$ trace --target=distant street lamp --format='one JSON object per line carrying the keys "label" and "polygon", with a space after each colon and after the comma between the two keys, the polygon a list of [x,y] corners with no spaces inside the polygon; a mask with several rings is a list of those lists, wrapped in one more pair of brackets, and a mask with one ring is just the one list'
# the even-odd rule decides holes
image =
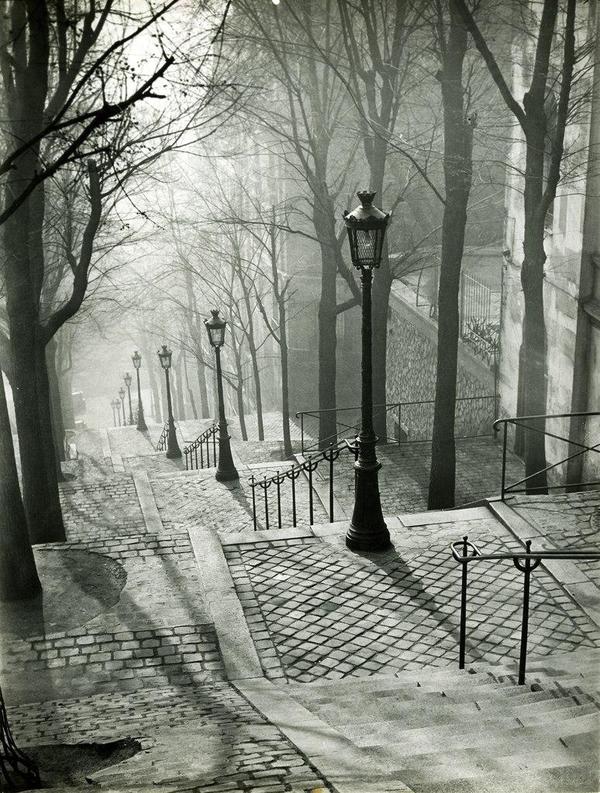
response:
{"label": "distant street lamp", "polygon": [[381,464],[377,459],[375,447],[378,439],[374,431],[373,420],[372,369],[372,302],[371,297],[373,270],[380,266],[385,234],[390,215],[384,213],[373,205],[374,192],[364,191],[356,193],[362,204],[350,212],[344,212],[344,218],[349,240],[352,263],[361,273],[362,295],[362,374],[361,429],[357,439],[358,457],[355,463],[356,476],[354,509],[351,523],[346,535],[346,546],[352,550],[361,551],[382,551],[390,547],[390,535],[383,517],[379,491],[378,474]]}
{"label": "distant street lamp", "polygon": [[140,372],[142,357],[136,349],[132,357],[133,364],[136,371],[137,381],[138,401],[137,424],[137,430],[142,431],[147,431],[147,426],[145,422],[141,393],[140,382]]}
{"label": "distant street lamp", "polygon": [[219,416],[219,459],[215,478],[219,481],[229,481],[239,479],[239,475],[235,467],[232,456],[230,444],[230,437],[227,431],[227,424],[225,415],[220,350],[224,343],[226,321],[219,318],[219,310],[212,310],[212,319],[204,321],[208,334],[210,344],[215,349]]}
{"label": "distant street lamp", "polygon": [[132,378],[129,372],[126,372],[123,378],[127,389],[129,410],[129,425],[133,425],[134,422],[133,417],[131,395],[131,391],[130,389],[132,381]]}
{"label": "distant street lamp", "polygon": [[168,410],[168,432],[166,457],[170,459],[180,458],[182,453],[177,440],[172,409],[172,405],[170,385],[169,372],[171,365],[172,351],[168,349],[166,345],[162,345],[162,349],[158,351],[158,354],[161,365],[165,372]]}
{"label": "distant street lamp", "polygon": [[116,428],[117,424],[116,404],[115,400],[111,400],[110,404],[111,404],[113,416],[113,423]]}
{"label": "distant street lamp", "polygon": [[115,409],[116,413],[116,426],[121,426],[121,404],[119,399],[118,397],[113,400],[113,405]]}
{"label": "distant street lamp", "polygon": [[124,388],[120,387],[118,394],[121,401],[122,411],[122,423],[124,427],[127,424],[126,417],[124,400],[125,394],[126,393]]}

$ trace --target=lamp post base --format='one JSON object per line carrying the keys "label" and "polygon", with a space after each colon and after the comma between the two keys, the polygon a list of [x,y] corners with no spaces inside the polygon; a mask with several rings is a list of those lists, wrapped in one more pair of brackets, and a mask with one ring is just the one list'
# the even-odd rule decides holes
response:
{"label": "lamp post base", "polygon": [[232,470],[225,471],[217,470],[214,478],[218,481],[233,481],[239,479],[239,474],[235,468]]}
{"label": "lamp post base", "polygon": [[173,450],[167,450],[166,455],[167,459],[177,459],[182,457],[182,453],[180,449],[177,449]]}
{"label": "lamp post base", "polygon": [[387,550],[392,547],[389,532],[384,522],[383,526],[377,527],[357,527],[351,524],[346,535],[345,541],[348,548],[353,551],[370,552],[381,552]]}
{"label": "lamp post base", "polygon": [[390,534],[383,518],[378,483],[378,471],[381,466],[379,462],[363,461],[359,459],[355,464],[356,476],[356,488],[354,509],[351,523],[346,535],[346,545],[350,550],[366,552],[380,552],[391,548]]}

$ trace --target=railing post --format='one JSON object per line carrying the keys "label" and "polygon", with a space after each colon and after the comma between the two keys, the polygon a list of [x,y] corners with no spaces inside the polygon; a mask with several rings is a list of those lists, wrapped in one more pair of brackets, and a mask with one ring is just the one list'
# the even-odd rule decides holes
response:
{"label": "railing post", "polygon": [[329,467],[329,503],[330,523],[334,523],[334,494],[333,487],[334,459],[334,455],[333,442],[330,446]]}
{"label": "railing post", "polygon": [[[520,653],[518,680],[518,685],[523,685],[525,681],[526,662],[528,635],[529,599],[530,593],[531,559],[527,558],[523,569],[524,576],[523,597],[523,606]],[[528,555],[531,551],[531,540],[526,541],[526,551]]]}
{"label": "railing post", "polygon": [[252,498],[253,520],[253,526],[255,532],[257,529],[256,502],[255,497],[255,478],[253,474],[251,477]]}
{"label": "railing post", "polygon": [[293,472],[293,466],[291,470],[292,471],[291,475],[292,497],[292,509],[293,527],[295,528],[297,524],[296,503],[296,499],[295,482],[296,478]]}
{"label": "railing post", "polygon": [[466,557],[468,552],[468,536],[463,536],[463,549],[462,554],[464,558],[462,562],[461,602],[460,613],[459,651],[459,669],[464,669],[465,663],[466,637],[466,618],[467,596],[467,588],[468,584],[467,577],[468,574]]}
{"label": "railing post", "polygon": [[269,519],[268,502],[267,489],[266,478],[266,474],[264,477],[264,493],[265,515],[265,524],[266,530],[269,530]]}
{"label": "railing post", "polygon": [[312,475],[313,471],[311,463],[313,462],[309,457],[308,475],[309,473],[309,525],[313,525],[313,482],[312,484],[313,477]]}
{"label": "railing post", "polygon": [[305,450],[304,445],[304,414],[300,412],[301,433],[301,451],[303,455]]}
{"label": "railing post", "polygon": [[281,529],[282,527],[281,499],[281,482],[280,473],[281,472],[277,471],[277,476],[276,480],[277,490],[278,514],[278,528]]}
{"label": "railing post", "polygon": [[501,500],[504,501],[505,495],[506,468],[507,435],[507,428],[508,424],[506,420],[504,423],[503,444],[502,460],[501,487]]}

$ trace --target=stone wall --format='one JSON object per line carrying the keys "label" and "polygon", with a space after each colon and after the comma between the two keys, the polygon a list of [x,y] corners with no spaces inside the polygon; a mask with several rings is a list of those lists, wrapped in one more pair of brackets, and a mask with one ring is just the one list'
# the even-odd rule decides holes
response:
{"label": "stone wall", "polygon": [[[435,393],[435,378],[437,354],[437,325],[435,321],[402,298],[402,284],[396,284],[391,295],[388,322],[387,373],[387,402],[404,402],[433,400]],[[491,397],[487,399],[476,399],[457,403],[457,436],[489,434],[494,417],[494,399],[495,384],[493,370],[475,357],[465,345],[459,342],[459,353],[457,383],[457,399],[477,397]],[[433,415],[433,405],[405,407],[400,421],[413,440],[430,439]],[[397,420],[396,415],[389,420]]]}

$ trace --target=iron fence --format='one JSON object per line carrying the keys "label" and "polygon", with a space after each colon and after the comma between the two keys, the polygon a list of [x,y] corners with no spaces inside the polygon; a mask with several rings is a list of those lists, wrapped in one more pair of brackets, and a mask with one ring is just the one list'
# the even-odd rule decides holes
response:
{"label": "iron fence", "polygon": [[[190,442],[184,447],[185,465],[185,470],[192,470],[205,468],[216,466],[217,462],[216,437],[218,432],[218,425],[213,424],[201,433],[194,441]],[[212,447],[212,464],[211,461],[211,445]]]}
{"label": "iron fence", "polygon": [[[386,436],[378,440],[384,443],[429,442],[432,438],[435,400],[417,400],[419,401],[396,402],[374,405],[373,410],[375,419],[385,413]],[[478,396],[457,398],[455,409],[455,438],[460,439],[492,436],[492,426],[497,416],[497,397],[493,395]],[[334,443],[340,439],[353,438],[358,434],[360,426],[360,406],[299,412],[295,415],[300,421],[302,454],[318,449],[320,444],[313,439],[318,432],[318,423],[320,415],[326,412],[334,412],[336,416],[336,434],[325,439],[320,445]],[[348,418],[344,421],[340,420],[339,414],[343,414]],[[308,435],[309,429],[315,434]]]}
{"label": "iron fence", "polygon": [[[492,426],[495,434],[503,427],[501,479],[501,499],[504,500],[506,494],[525,493],[531,494],[538,493],[544,493],[548,490],[565,488],[576,489],[586,486],[593,486],[600,485],[600,480],[581,482],[563,481],[552,484],[547,484],[547,473],[552,472],[559,475],[560,468],[589,452],[600,454],[600,442],[590,446],[549,431],[546,427],[547,421],[551,420],[598,417],[600,412],[592,411],[582,412],[522,416],[502,418],[496,420]],[[567,443],[571,447],[579,450],[526,476],[510,484],[506,483],[508,432],[509,425],[524,433],[540,434],[556,441]],[[542,484],[535,484],[541,480]]]}
{"label": "iron fence", "polygon": [[165,451],[167,447],[168,435],[168,422],[166,422],[163,427],[161,433],[155,447],[156,452]]}
{"label": "iron fence", "polygon": [[462,565],[459,643],[459,668],[464,670],[466,650],[466,620],[468,584],[468,565],[473,562],[498,561],[511,560],[517,570],[523,573],[523,592],[518,684],[522,685],[525,681],[529,624],[529,607],[531,574],[543,560],[563,559],[574,560],[600,560],[600,552],[592,550],[572,550],[564,549],[553,551],[546,550],[532,552],[530,539],[525,543],[524,552],[483,554],[465,535],[462,540],[452,543],[450,547],[453,558]]}
{"label": "iron fence", "polygon": [[[310,525],[314,523],[315,495],[319,498],[314,485],[314,475],[322,463],[327,463],[328,513],[329,522],[334,522],[335,516],[334,475],[335,475],[334,464],[343,451],[349,451],[357,457],[359,449],[345,440],[335,444],[331,444],[329,448],[309,457],[298,464],[269,477],[265,474],[262,479],[251,476],[250,481],[252,496],[253,528],[257,531],[259,524],[259,508],[256,501],[262,501],[261,512],[265,529],[269,530],[275,521],[271,516],[272,511],[276,514],[277,529],[283,528],[282,497],[288,497],[291,508],[292,527],[296,527],[298,520],[298,506],[297,481],[301,476],[306,477],[308,484],[308,517]],[[282,488],[289,482],[289,494],[282,495]],[[257,500],[257,489],[263,492]]]}

